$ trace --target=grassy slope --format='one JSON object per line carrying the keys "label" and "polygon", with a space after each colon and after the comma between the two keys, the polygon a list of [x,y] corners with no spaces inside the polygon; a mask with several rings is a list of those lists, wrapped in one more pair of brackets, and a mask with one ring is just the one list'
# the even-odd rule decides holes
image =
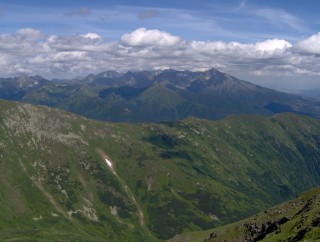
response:
{"label": "grassy slope", "polygon": [[[50,108],[1,101],[0,118],[0,163],[1,169],[0,204],[0,239],[11,238],[37,238],[98,240],[119,241],[149,241],[169,238],[179,233],[215,227],[244,218],[268,207],[286,200],[307,189],[319,185],[320,126],[318,121],[308,118],[291,114],[285,114],[272,117],[255,117],[247,116],[231,117],[219,122],[207,121],[191,118],[181,122],[162,124],[117,124],[98,122]],[[113,162],[119,178],[112,174],[96,150],[101,148]],[[145,226],[141,224],[139,209],[143,210]],[[118,217],[111,214],[116,210]],[[135,201],[133,199],[128,189],[133,193]]]}
{"label": "grassy slope", "polygon": [[177,242],[182,241],[186,242],[197,241],[229,241],[281,241],[320,241],[320,215],[320,188],[316,188],[302,194],[296,198],[290,201],[266,210],[263,212],[242,221],[211,230],[200,232],[195,232],[177,236],[169,241],[171,242]]}
{"label": "grassy slope", "polygon": [[[214,91],[207,93],[194,93],[183,90],[167,88],[160,84],[156,84],[147,88],[118,87],[118,88],[104,86],[96,87],[88,85],[81,85],[59,86],[49,85],[26,93],[22,100],[34,104],[46,105],[55,107],[91,118],[108,121],[121,122],[150,122],[173,121],[180,120],[190,116],[198,117],[208,119],[219,119],[231,114],[252,114],[269,115],[273,113],[264,108],[265,104],[254,96],[254,101],[250,100],[245,101],[244,97],[240,97],[241,101],[239,99],[228,96],[220,96]],[[283,98],[286,99],[286,94]],[[107,95],[100,95],[104,93]]]}
{"label": "grassy slope", "polygon": [[[96,126],[92,126],[90,130],[81,132],[91,125],[90,121],[46,108],[37,108],[30,105],[17,105],[12,103],[2,102],[1,109],[1,185],[0,190],[2,202],[0,210],[1,218],[0,223],[1,233],[0,240],[18,239],[22,240],[35,239],[47,241],[60,239],[65,240],[116,241],[155,240],[139,224],[138,214],[133,203],[120,184],[104,166],[103,159],[99,157],[84,138],[90,139]],[[118,215],[121,222],[111,212],[111,206],[117,206],[119,210]],[[110,126],[105,124],[105,133]],[[80,131],[84,137],[79,136]]]}

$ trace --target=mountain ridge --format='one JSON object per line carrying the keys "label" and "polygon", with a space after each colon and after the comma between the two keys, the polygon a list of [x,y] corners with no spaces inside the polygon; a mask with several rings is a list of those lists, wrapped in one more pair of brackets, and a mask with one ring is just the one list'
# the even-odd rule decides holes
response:
{"label": "mountain ridge", "polygon": [[[13,85],[15,79],[0,79],[0,98],[51,106],[99,120],[121,122],[153,122],[174,121],[181,120],[190,116],[194,116],[211,120],[219,119],[234,114],[245,114],[268,115],[284,112],[294,112],[320,118],[320,104],[316,101],[309,100],[295,95],[283,93],[249,83],[214,69],[201,72],[179,71],[170,69],[159,71],[146,71],[119,73],[112,71],[108,71],[95,75],[91,74],[86,77],[63,81],[44,81],[40,84],[31,86],[36,77],[30,77],[30,81],[24,81],[32,84],[22,86],[17,84]],[[165,96],[157,95],[157,99],[150,95],[147,99],[145,94],[156,87],[161,88],[162,92],[166,89]],[[165,115],[161,116],[155,106],[160,107]],[[173,100],[179,100],[176,105]]]}

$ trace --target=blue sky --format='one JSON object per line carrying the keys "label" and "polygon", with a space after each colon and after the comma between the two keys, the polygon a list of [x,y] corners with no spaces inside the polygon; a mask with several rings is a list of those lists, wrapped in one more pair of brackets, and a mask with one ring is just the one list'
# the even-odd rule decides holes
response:
{"label": "blue sky", "polygon": [[26,27],[40,30],[49,34],[76,34],[90,32],[96,32],[108,39],[118,39],[125,33],[141,27],[158,29],[178,35],[185,39],[194,40],[251,41],[256,41],[271,38],[284,38],[290,40],[296,40],[318,32],[320,24],[320,19],[317,11],[320,7],[320,2],[315,0],[285,0],[281,1],[277,0],[263,1],[254,0],[208,1],[122,1],[104,1],[100,0],[90,1],[79,0],[75,1],[42,1],[30,0],[26,1],[4,0],[0,2],[1,14],[1,28],[3,32],[13,32],[17,29]]}
{"label": "blue sky", "polygon": [[61,78],[94,73],[108,69],[114,69],[118,71],[165,68],[188,69],[208,69],[213,67],[251,81],[284,90],[290,84],[297,89],[303,89],[309,85],[318,86],[319,76],[320,32],[320,18],[318,12],[320,1],[312,0],[280,0],[261,1],[256,0],[180,1],[152,1],[148,0],[126,1],[87,1],[83,0],[71,1],[1,0],[0,6],[0,65],[3,71],[0,75],[39,74],[49,78]]}

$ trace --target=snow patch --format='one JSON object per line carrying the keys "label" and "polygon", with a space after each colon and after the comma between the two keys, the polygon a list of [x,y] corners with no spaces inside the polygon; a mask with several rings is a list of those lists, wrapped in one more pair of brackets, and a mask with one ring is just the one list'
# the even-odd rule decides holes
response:
{"label": "snow patch", "polygon": [[105,160],[108,166],[112,168],[113,163],[112,165],[111,161],[109,161],[106,157]]}

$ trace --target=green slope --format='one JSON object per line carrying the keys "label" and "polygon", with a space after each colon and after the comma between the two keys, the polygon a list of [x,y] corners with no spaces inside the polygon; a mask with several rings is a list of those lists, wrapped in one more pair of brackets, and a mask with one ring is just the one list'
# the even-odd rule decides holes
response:
{"label": "green slope", "polygon": [[[146,88],[136,88],[127,86],[115,88],[111,87],[101,88],[94,88],[86,85],[72,88],[67,87],[63,87],[63,95],[67,95],[66,99],[50,103],[41,102],[48,94],[46,89],[43,94],[39,95],[38,91],[29,94],[25,97],[24,101],[32,103],[50,105],[65,110],[99,120],[105,120],[117,122],[158,122],[163,120],[170,121],[183,119],[191,115],[196,116],[200,115],[213,117],[215,111],[200,105],[195,102],[191,102],[183,98],[174,91],[161,85],[157,85]],[[52,93],[60,93],[57,89]],[[70,93],[68,97],[68,90]]]}
{"label": "green slope", "polygon": [[320,188],[316,188],[302,194],[298,197],[288,202],[266,210],[254,216],[244,220],[209,231],[188,233],[190,234],[179,235],[168,241],[172,242],[211,241],[224,241],[228,242],[233,241],[268,241],[272,242],[277,241],[320,241]]}
{"label": "green slope", "polygon": [[133,123],[142,122],[153,122],[174,121],[181,120],[190,116],[213,120],[220,119],[231,114],[242,114],[271,115],[275,113],[291,112],[302,113],[317,117],[317,104],[308,101],[296,96],[282,93],[258,87],[252,88],[253,85],[245,86],[248,90],[242,87],[240,81],[233,81],[232,90],[217,87],[209,88],[201,92],[192,92],[188,90],[162,84],[156,84],[142,88],[127,86],[114,87],[105,85],[97,86],[86,84],[52,85],[52,83],[35,90],[27,91],[22,98],[12,96],[13,100],[28,102],[34,104],[46,105],[58,108],[88,117],[100,120],[118,122],[129,122]]}
{"label": "green slope", "polygon": [[[4,101],[0,101],[0,202],[0,241],[12,238],[24,240],[31,239],[91,240],[98,241],[149,241],[169,238],[179,233],[212,228],[242,219],[278,203],[288,200],[303,191],[319,185],[320,125],[317,120],[292,114],[284,114],[271,117],[234,116],[215,122],[190,118],[181,122],[157,124],[124,124],[106,123],[95,121],[54,109]],[[110,169],[104,159],[112,160],[114,170]]]}

